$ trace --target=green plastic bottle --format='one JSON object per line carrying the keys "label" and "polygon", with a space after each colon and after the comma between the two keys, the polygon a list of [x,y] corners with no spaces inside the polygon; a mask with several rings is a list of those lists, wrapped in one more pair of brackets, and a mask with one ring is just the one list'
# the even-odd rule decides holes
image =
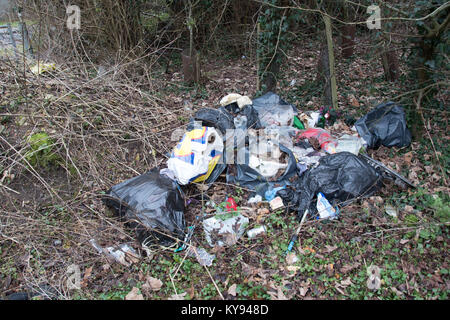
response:
{"label": "green plastic bottle", "polygon": [[300,119],[296,116],[294,116],[294,120],[293,125],[294,127],[302,130],[306,128],[304,126]]}

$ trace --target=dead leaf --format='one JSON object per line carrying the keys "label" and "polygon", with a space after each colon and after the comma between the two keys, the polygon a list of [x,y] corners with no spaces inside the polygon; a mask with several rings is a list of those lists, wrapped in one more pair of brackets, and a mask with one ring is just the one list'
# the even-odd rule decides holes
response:
{"label": "dead leaf", "polygon": [[408,175],[408,179],[415,183],[415,184],[419,184],[418,177],[416,173],[416,172],[411,170]]}
{"label": "dead leaf", "polygon": [[398,242],[402,245],[403,245],[409,242],[410,241],[406,239],[402,239]]}
{"label": "dead leaf", "polygon": [[404,295],[405,294],[396,288],[395,287],[391,287],[391,290],[400,297],[403,297]]}
{"label": "dead leaf", "polygon": [[349,94],[349,102],[351,106],[355,107],[359,107],[360,105],[358,101],[355,97],[355,96],[351,94],[350,96]]}
{"label": "dead leaf", "polygon": [[236,294],[236,290],[237,286],[238,285],[234,284],[230,286],[227,292],[229,293],[227,294],[234,296],[235,298]]}
{"label": "dead leaf", "polygon": [[341,287],[345,288],[353,284],[350,279],[350,277],[346,278],[348,279],[343,280],[339,283]]}
{"label": "dead leaf", "polygon": [[284,294],[281,288],[278,288],[277,293],[277,300],[288,300],[286,296]]}
{"label": "dead leaf", "polygon": [[84,273],[83,280],[81,282],[81,287],[86,288],[88,284],[88,280],[91,275],[93,267],[90,267],[86,269]]}
{"label": "dead leaf", "polygon": [[[438,273],[435,273],[432,277],[433,281],[434,279],[435,281],[440,283],[444,283],[442,279]],[[440,271],[435,271],[438,272]]]}
{"label": "dead leaf", "polygon": [[307,246],[304,248],[303,249],[305,252],[308,251],[311,253],[315,253],[317,252],[313,249]]}
{"label": "dead leaf", "polygon": [[411,165],[411,162],[413,155],[412,151],[409,152],[405,154],[404,154],[403,158],[404,156],[404,161],[409,165]]}
{"label": "dead leaf", "polygon": [[300,287],[299,292],[300,296],[304,297],[309,289],[309,287]]}
{"label": "dead leaf", "polygon": [[193,285],[191,285],[191,287],[186,290],[188,294],[191,299],[194,299],[195,293],[195,291]]}
{"label": "dead leaf", "polygon": [[91,275],[93,268],[92,266],[88,268],[85,270],[84,277],[84,279],[87,280]]}
{"label": "dead leaf", "polygon": [[297,272],[300,268],[300,266],[287,266],[286,269],[291,272]]}
{"label": "dead leaf", "polygon": [[162,281],[156,278],[150,277],[152,276],[147,276],[147,279],[143,286],[141,286],[147,290],[157,291],[160,290],[163,284]]}
{"label": "dead leaf", "polygon": [[342,273],[347,273],[356,268],[360,266],[361,264],[358,262],[356,262],[352,264],[347,264],[343,266],[340,270]]}
{"label": "dead leaf", "polygon": [[441,179],[441,176],[435,173],[431,176],[431,179],[437,182],[441,181],[442,177]]}
{"label": "dead leaf", "polygon": [[337,249],[337,246],[332,246],[326,245],[325,248],[326,248],[326,252],[329,253],[330,253]]}
{"label": "dead leaf", "polygon": [[346,295],[346,293],[341,289],[340,288],[337,284],[335,287],[335,288],[337,291],[343,295]]}
{"label": "dead leaf", "polygon": [[384,201],[382,197],[380,196],[373,196],[368,199],[372,200],[375,204],[383,204]]}
{"label": "dead leaf", "polygon": [[245,276],[249,276],[254,274],[254,272],[255,268],[254,268],[242,261],[241,260],[242,270],[242,271]]}
{"label": "dead leaf", "polygon": [[126,295],[125,300],[144,300],[144,299],[143,295],[139,293],[139,289],[137,287],[133,287],[131,291]]}
{"label": "dead leaf", "polygon": [[185,298],[184,298],[187,294],[187,292],[183,292],[185,293],[178,294],[174,294],[169,297],[168,300],[185,300]]}
{"label": "dead leaf", "polygon": [[392,217],[396,217],[398,216],[397,209],[396,207],[390,205],[386,205],[385,208],[385,210],[386,214],[387,214]]}
{"label": "dead leaf", "polygon": [[324,259],[326,258],[322,255],[317,253],[315,255],[316,258],[320,259]]}

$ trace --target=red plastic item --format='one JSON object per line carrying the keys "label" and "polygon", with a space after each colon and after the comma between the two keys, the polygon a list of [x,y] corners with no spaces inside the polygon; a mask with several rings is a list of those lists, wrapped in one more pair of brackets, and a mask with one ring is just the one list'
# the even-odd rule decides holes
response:
{"label": "red plastic item", "polygon": [[313,137],[317,138],[319,142],[322,149],[329,153],[335,153],[335,149],[337,145],[336,141],[331,136],[327,131],[321,128],[310,128],[305,131],[301,133],[300,137],[309,139],[309,138]]}
{"label": "red plastic item", "polygon": [[228,212],[230,212],[232,208],[235,211],[237,211],[237,205],[235,201],[232,197],[230,197],[227,199],[227,203],[226,208]]}

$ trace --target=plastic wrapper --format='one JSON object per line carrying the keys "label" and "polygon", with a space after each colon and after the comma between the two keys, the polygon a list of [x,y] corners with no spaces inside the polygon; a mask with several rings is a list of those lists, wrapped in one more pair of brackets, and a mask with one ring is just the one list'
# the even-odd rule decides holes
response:
{"label": "plastic wrapper", "polygon": [[411,142],[411,134],[406,125],[405,113],[402,107],[397,105],[393,102],[389,102],[384,104],[379,105],[373,110],[355,122],[355,126],[359,134],[367,143],[368,148],[376,149],[381,145],[388,147],[402,147],[409,146]]}
{"label": "plastic wrapper", "polygon": [[167,164],[169,170],[173,172],[175,177],[180,184],[185,185],[191,182],[201,182],[207,180],[222,156],[224,147],[222,138],[217,132],[215,128],[209,127],[203,127],[186,132],[179,144],[175,147]]}
{"label": "plastic wrapper", "polygon": [[292,147],[292,151],[294,155],[297,160],[298,164],[302,164],[306,166],[308,169],[308,167],[312,167],[318,164],[321,157],[325,155],[327,153],[315,151],[312,147],[310,148]]}
{"label": "plastic wrapper", "polygon": [[203,248],[197,248],[193,246],[189,246],[187,250],[187,255],[191,257],[195,257],[201,266],[211,266],[215,258],[215,255],[210,254]]}
{"label": "plastic wrapper", "polygon": [[306,130],[300,134],[300,138],[305,138],[309,139],[313,138],[317,139],[320,145],[321,149],[331,154],[336,152],[337,141],[331,136],[329,132],[321,128],[311,128]]}
{"label": "plastic wrapper", "polygon": [[156,243],[167,246],[173,244],[177,239],[184,240],[185,221],[184,216],[184,200],[181,192],[177,184],[165,175],[160,175],[158,168],[154,168],[148,172],[139,176],[132,178],[114,186],[107,193],[103,200],[108,207],[110,207],[128,223],[129,227],[135,230],[138,239],[141,243],[150,244]]}
{"label": "plastic wrapper", "polygon": [[293,140],[300,131],[297,128],[289,126],[278,126],[272,125],[265,128],[264,131],[265,134],[278,144],[282,144],[287,148],[292,150],[293,146]]}
{"label": "plastic wrapper", "polygon": [[290,150],[290,148],[283,143],[286,141],[292,145],[292,140],[287,130],[282,130],[279,128],[290,128],[295,129],[291,127],[273,127],[269,127],[259,131],[253,130],[248,130],[249,144],[249,166],[267,179],[271,179],[277,175],[280,170],[286,170],[289,162],[281,158],[282,154],[281,150],[279,146],[281,144]]}
{"label": "plastic wrapper", "polygon": [[320,115],[321,115],[320,112],[313,112],[309,111],[311,112],[307,112],[300,114],[299,119],[301,120],[305,127],[307,129],[316,127],[316,126],[319,121]]}
{"label": "plastic wrapper", "polygon": [[225,213],[223,214],[219,214],[213,217],[203,220],[203,226],[207,242],[212,248],[216,245],[221,246],[230,246],[235,244],[238,240],[244,233],[247,226],[248,226],[249,220],[248,218],[240,214],[234,213]]}
{"label": "plastic wrapper", "polygon": [[268,92],[262,96],[257,98],[253,100],[253,107],[258,113],[259,119],[262,126],[265,127],[272,125],[283,126],[293,126],[294,116],[298,114],[297,109],[293,105],[289,104],[284,101],[276,94],[272,92]]}
{"label": "plastic wrapper", "polygon": [[361,138],[345,134],[342,137],[338,138],[337,143],[336,152],[343,152],[345,151],[358,155],[360,150],[364,145],[362,140]]}
{"label": "plastic wrapper", "polygon": [[284,186],[282,187],[278,187],[274,188],[270,187],[265,193],[265,196],[264,196],[267,201],[271,201],[272,200],[276,197],[276,193],[280,190],[284,189],[286,187]]}
{"label": "plastic wrapper", "polygon": [[224,106],[234,103],[236,103],[240,109],[247,105],[251,105],[252,103],[251,99],[249,97],[240,95],[240,94],[235,93],[231,93],[222,98],[220,102],[221,105]]}
{"label": "plastic wrapper", "polygon": [[338,211],[334,208],[331,205],[324,195],[320,192],[319,192],[317,196],[317,204],[316,206],[320,219],[334,219],[337,217]]}

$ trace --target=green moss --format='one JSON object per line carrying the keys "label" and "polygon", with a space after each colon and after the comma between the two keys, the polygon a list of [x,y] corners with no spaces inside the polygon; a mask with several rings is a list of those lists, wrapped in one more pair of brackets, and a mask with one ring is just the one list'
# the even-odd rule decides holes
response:
{"label": "green moss", "polygon": [[53,165],[57,165],[61,158],[54,150],[55,142],[46,132],[41,132],[30,135],[27,139],[27,142],[29,146],[29,150],[25,153],[24,157],[27,161],[33,168],[38,166],[46,168]]}

